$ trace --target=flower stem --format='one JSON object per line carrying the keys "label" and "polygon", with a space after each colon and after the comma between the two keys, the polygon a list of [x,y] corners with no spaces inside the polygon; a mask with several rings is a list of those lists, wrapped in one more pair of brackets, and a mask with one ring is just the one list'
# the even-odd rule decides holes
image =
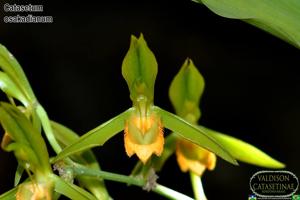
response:
{"label": "flower stem", "polygon": [[201,180],[201,177],[196,174],[192,172],[190,172],[190,177],[191,181],[194,194],[196,200],[207,200],[207,199],[204,192],[203,187]]}
{"label": "flower stem", "polygon": [[[140,178],[124,175],[108,172],[100,170],[96,170],[92,169],[76,164],[77,165],[73,165],[72,169],[76,175],[81,175],[95,177],[103,179],[117,182],[126,183],[130,185],[134,185],[136,186],[143,187],[146,183],[146,181],[141,178]],[[183,194],[164,186],[159,184],[157,184],[153,190],[154,192],[166,197],[170,199],[192,200],[193,199]]]}

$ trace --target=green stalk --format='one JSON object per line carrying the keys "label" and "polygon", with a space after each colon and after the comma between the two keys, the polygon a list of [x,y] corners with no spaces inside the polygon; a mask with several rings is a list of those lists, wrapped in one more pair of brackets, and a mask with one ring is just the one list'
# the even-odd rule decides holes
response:
{"label": "green stalk", "polygon": [[173,200],[193,200],[192,198],[176,191],[162,185],[158,184],[157,185],[153,191],[161,195]]}
{"label": "green stalk", "polygon": [[[123,175],[104,171],[100,170],[95,170],[91,169],[78,165],[75,166],[73,165],[72,169],[76,175],[81,175],[95,177],[117,182],[124,183],[137,186],[142,187],[146,184],[146,181],[142,179],[130,176]],[[157,184],[153,190],[156,193],[171,199],[178,200],[176,199],[185,200],[191,200],[193,199],[183,194],[171,189],[159,184]]]}
{"label": "green stalk", "polygon": [[190,178],[192,185],[193,190],[195,199],[198,200],[207,200],[206,196],[205,195],[201,180],[201,177],[196,174],[192,172],[190,172]]}

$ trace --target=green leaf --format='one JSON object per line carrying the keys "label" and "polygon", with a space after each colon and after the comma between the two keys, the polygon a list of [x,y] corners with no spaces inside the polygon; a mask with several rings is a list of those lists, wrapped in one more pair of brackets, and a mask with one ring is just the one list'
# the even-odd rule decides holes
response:
{"label": "green leaf", "polygon": [[20,159],[29,159],[32,163],[28,163],[31,164],[35,163],[35,167],[40,170],[47,173],[51,170],[49,163],[49,159],[47,150],[46,145],[40,133],[33,127],[31,123],[21,111],[17,108],[7,103],[2,102],[0,105],[0,120],[3,127],[6,132],[12,138],[14,142],[7,145],[7,150],[15,150],[16,156],[20,156]]}
{"label": "green leaf", "polygon": [[15,186],[17,186],[19,183],[23,174],[25,169],[24,168],[22,165],[18,164],[17,169],[15,174],[14,185]]}
{"label": "green leaf", "polygon": [[16,200],[16,196],[17,190],[18,188],[16,187],[0,195],[0,200]]}
{"label": "green leaf", "polygon": [[[78,179],[81,185],[88,189],[89,191],[97,197],[97,199],[101,199],[105,200],[110,198],[104,184],[104,181],[98,178],[92,177],[77,176],[76,179]],[[75,132],[59,123],[52,121],[51,120],[51,125],[52,125],[55,136],[58,140],[62,147],[65,147],[75,142],[79,137]],[[79,155],[74,156],[75,161],[89,168],[97,170],[100,170],[100,167],[97,161],[95,156],[91,150],[88,150]]]}
{"label": "green leaf", "polygon": [[122,74],[128,85],[130,92],[130,97],[132,101],[136,101],[140,95],[146,96],[151,103],[153,101],[154,91],[154,86],[157,73],[157,63],[154,55],[148,47],[146,42],[141,34],[138,40],[135,36],[131,36],[131,40],[130,47],[123,61],[122,66]]}
{"label": "green leaf", "polygon": [[173,106],[174,106],[176,113],[180,116],[184,118],[191,118],[188,116],[193,116],[191,120],[193,122],[197,122],[200,117],[201,113],[199,107],[200,99],[203,93],[205,84],[204,79],[200,73],[194,65],[191,59],[187,58],[184,63],[177,75],[174,78],[170,86],[169,92],[169,96]]}
{"label": "green leaf", "polygon": [[274,159],[262,151],[252,145],[238,139],[231,136],[227,135],[221,133],[207,128],[203,126],[199,127],[207,134],[211,137],[212,137],[220,144],[225,147],[228,151],[235,159],[251,164],[263,167],[270,168],[284,168],[285,166],[284,164]]}
{"label": "green leaf", "polygon": [[53,175],[53,179],[55,182],[55,186],[54,190],[59,193],[71,199],[78,200],[96,200],[96,198],[92,195],[83,189],[73,184],[67,182],[63,180],[59,177],[55,175]]}
{"label": "green leaf", "polygon": [[43,105],[37,104],[35,107],[35,111],[41,123],[46,136],[51,146],[58,155],[59,151],[60,153],[62,149],[58,143],[54,135],[50,122],[49,118],[46,111],[45,110],[42,106]]}
{"label": "green leaf", "polygon": [[290,43],[296,47],[300,48],[300,2],[299,0],[284,0],[280,1],[262,0],[196,0],[197,2],[201,2],[205,5],[211,10],[215,13],[219,15],[224,17],[243,20],[268,32]]}
{"label": "green leaf", "polygon": [[14,57],[4,46],[0,44],[0,67],[10,78],[16,85],[17,87],[21,89],[22,93],[26,96],[27,100],[33,103],[34,102],[36,98],[26,77],[25,74],[17,60]]}
{"label": "green leaf", "polygon": [[167,128],[186,139],[212,152],[216,154],[225,160],[235,165],[239,165],[236,161],[227,150],[223,147],[213,138],[206,134],[203,130],[192,124],[175,115],[164,110],[158,107],[155,107],[155,109],[160,115],[162,119],[163,125]]}
{"label": "green leaf", "polygon": [[118,133],[123,130],[125,125],[125,121],[128,117],[131,112],[132,112],[132,107],[124,112],[104,123],[90,131],[82,136],[72,144],[68,146],[59,153],[53,160],[53,162],[55,162],[66,157],[71,155],[85,150],[96,146],[100,146],[104,144],[105,142]]}
{"label": "green leaf", "polygon": [[29,103],[28,101],[22,93],[21,91],[14,83],[9,77],[8,75],[3,72],[0,71],[0,89],[4,92],[9,96],[13,97],[17,99],[21,102],[26,106],[30,104]]}

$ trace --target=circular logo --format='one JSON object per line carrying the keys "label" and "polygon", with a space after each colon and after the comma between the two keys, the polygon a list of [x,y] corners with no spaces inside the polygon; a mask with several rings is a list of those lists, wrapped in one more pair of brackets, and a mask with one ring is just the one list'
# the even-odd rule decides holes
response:
{"label": "circular logo", "polygon": [[269,198],[284,198],[289,197],[298,191],[299,181],[296,175],[291,172],[287,171],[259,171],[252,176],[250,180],[250,188],[254,194],[260,197]]}

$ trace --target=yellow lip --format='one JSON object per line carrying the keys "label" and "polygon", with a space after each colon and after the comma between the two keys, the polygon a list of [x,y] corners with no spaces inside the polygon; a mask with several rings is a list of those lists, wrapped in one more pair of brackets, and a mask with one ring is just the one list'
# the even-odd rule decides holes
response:
{"label": "yellow lip", "polygon": [[130,157],[135,154],[137,155],[140,160],[145,164],[152,154],[157,154],[155,155],[160,156],[163,150],[164,143],[163,130],[161,122],[159,117],[154,114],[150,115],[152,116],[144,117],[132,116],[126,123],[124,130],[125,134],[124,135],[124,141],[126,153]]}

